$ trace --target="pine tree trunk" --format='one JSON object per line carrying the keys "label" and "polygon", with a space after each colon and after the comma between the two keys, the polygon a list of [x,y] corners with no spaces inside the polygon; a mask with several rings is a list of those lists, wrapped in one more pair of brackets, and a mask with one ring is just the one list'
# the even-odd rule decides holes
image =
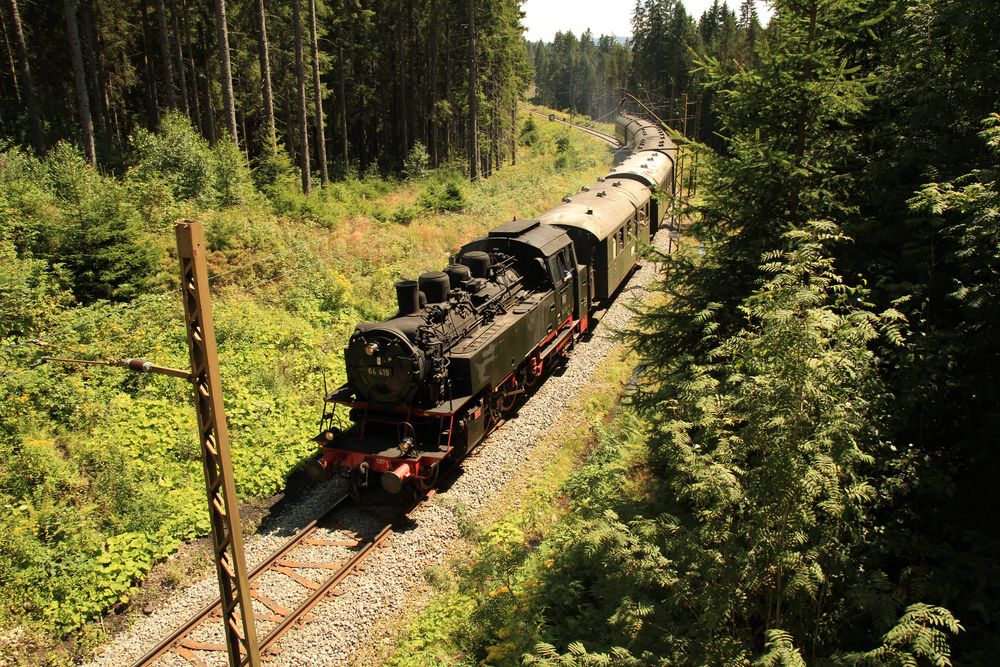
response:
{"label": "pine tree trunk", "polygon": [[199,35],[202,46],[202,53],[206,68],[205,83],[205,95],[206,105],[205,110],[207,134],[210,144],[214,145],[217,140],[215,109],[211,79],[210,64],[211,60],[209,56],[210,51],[207,36],[199,23]]}
{"label": "pine tree trunk", "polygon": [[[96,71],[99,106],[104,122],[106,137],[108,142],[118,141],[120,146],[120,127],[114,114],[112,104],[110,99],[108,82],[109,78],[104,59],[97,57],[96,62]],[[94,33],[95,47],[99,55],[103,52],[102,39],[99,30],[95,24]]]}
{"label": "pine tree trunk", "polygon": [[266,128],[266,138],[268,145],[268,150],[277,153],[277,137],[271,78],[269,50],[266,23],[266,11],[264,0],[257,0],[258,38],[258,53],[261,75]]}
{"label": "pine tree trunk", "polygon": [[24,93],[24,97],[28,110],[31,136],[33,148],[38,155],[44,155],[46,148],[45,144],[40,110],[28,59],[28,52],[16,0],[8,0],[12,26],[17,46],[21,83]]}
{"label": "pine tree trunk", "polygon": [[346,96],[346,76],[343,49],[342,44],[338,44],[338,58],[339,64],[338,69],[339,75],[338,88],[338,92],[340,107],[340,117],[342,140],[342,148],[345,174],[348,169],[349,163],[349,153]]}
{"label": "pine tree trunk", "polygon": [[156,79],[153,69],[151,45],[152,40],[150,36],[151,30],[149,24],[149,0],[143,0],[141,8],[141,16],[143,51],[143,62],[146,84],[143,88],[146,92],[147,116],[147,127],[153,129],[159,125],[159,106],[157,92]]}
{"label": "pine tree trunk", "polygon": [[186,2],[182,0],[181,9],[181,23],[184,45],[186,53],[186,58],[192,74],[191,89],[191,96],[192,109],[194,121],[200,132],[204,135],[206,131],[201,110],[199,87],[200,70],[197,68],[193,53],[190,26],[188,20],[188,12]]}
{"label": "pine tree trunk", "polygon": [[75,83],[77,101],[80,120],[85,158],[92,166],[96,166],[96,157],[94,145],[94,134],[89,102],[89,96],[87,88],[77,18],[77,0],[64,0],[63,6]]}
{"label": "pine tree trunk", "polygon": [[[443,97],[449,100],[452,90],[451,84],[452,66],[453,60],[451,42],[450,38],[451,34],[451,24],[447,20],[444,25],[444,38],[443,43],[446,47],[444,75],[444,84]],[[450,114],[446,119],[444,125],[444,136],[445,142],[444,161],[450,160],[451,156],[452,126]]]}
{"label": "pine tree trunk", "polygon": [[405,160],[409,146],[409,140],[407,124],[406,53],[406,47],[401,22],[402,8],[397,3],[396,36],[395,43],[399,51],[396,59],[397,65],[397,70],[395,78],[397,95],[396,96],[396,111],[399,142],[398,147],[399,158],[401,162]]}
{"label": "pine tree trunk", "polygon": [[476,181],[479,176],[479,158],[477,121],[478,117],[478,62],[475,17],[475,0],[469,0],[469,65],[468,104],[469,108],[468,129],[468,144],[467,148],[469,165],[470,181]]}
{"label": "pine tree trunk", "polygon": [[491,127],[490,150],[491,156],[490,175],[501,167],[500,119],[499,112],[500,104],[499,85],[495,80],[492,85],[493,89],[491,116]]}
{"label": "pine tree trunk", "polygon": [[232,78],[228,31],[226,17],[225,0],[215,0],[215,10],[220,70],[220,76],[222,87],[227,129],[233,142],[238,144],[237,126]]}
{"label": "pine tree trunk", "polygon": [[178,78],[180,89],[180,104],[185,114],[191,116],[191,109],[183,51],[182,40],[183,34],[180,27],[181,24],[176,0],[170,0],[170,7],[173,23],[174,41],[178,74]]}
{"label": "pine tree trunk", "polygon": [[394,41],[399,49],[396,60],[397,67],[396,74],[396,123],[399,128],[399,143],[397,149],[399,153],[400,162],[406,159],[406,155],[410,145],[410,138],[406,122],[406,43],[401,26],[402,7],[397,2],[396,9],[396,37]]}
{"label": "pine tree trunk", "polygon": [[428,108],[428,117],[430,121],[430,152],[432,166],[437,167],[440,163],[438,152],[438,135],[439,127],[434,112],[438,99],[438,56],[439,52],[438,45],[438,0],[432,0],[430,19],[431,23],[430,46],[431,50],[430,57],[430,73],[431,77],[430,86],[430,94]]}
{"label": "pine tree trunk", "polygon": [[316,146],[322,184],[325,188],[329,181],[326,150],[325,129],[320,75],[316,7],[316,0],[309,0],[309,16],[312,59],[312,72],[314,96],[314,105],[316,121]]}
{"label": "pine tree trunk", "polygon": [[173,78],[172,57],[170,51],[170,43],[166,13],[163,0],[154,0],[154,7],[156,12],[159,38],[161,67],[163,71],[164,87],[166,95],[167,105],[172,109],[177,109],[177,101]]}
{"label": "pine tree trunk", "polygon": [[305,83],[305,71],[303,51],[303,30],[302,26],[300,0],[292,0],[293,18],[295,34],[295,51],[297,90],[299,137],[299,147],[302,185],[303,192],[307,195],[311,193],[311,183],[307,115],[307,105]]}
{"label": "pine tree trunk", "polygon": [[517,162],[517,139],[518,135],[517,116],[517,103],[518,97],[516,93],[512,98],[511,111],[511,162],[512,166],[516,166]]}
{"label": "pine tree trunk", "polygon": [[97,136],[102,140],[102,149],[107,136],[105,121],[105,110],[102,105],[103,99],[101,81],[98,74],[96,48],[97,32],[92,12],[90,8],[90,0],[84,0],[80,6],[80,19],[82,23],[81,43],[87,77],[87,86],[91,96],[90,99]]}
{"label": "pine tree trunk", "polygon": [[0,10],[0,28],[3,34],[5,50],[9,64],[12,82],[15,94],[15,98],[18,104],[22,103],[20,88],[18,81],[17,67],[15,62],[13,50],[11,45],[4,11]]}

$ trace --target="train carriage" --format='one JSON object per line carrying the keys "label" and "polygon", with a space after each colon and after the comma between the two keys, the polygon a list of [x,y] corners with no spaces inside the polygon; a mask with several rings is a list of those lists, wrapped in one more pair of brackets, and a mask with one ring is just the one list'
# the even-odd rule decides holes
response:
{"label": "train carriage", "polygon": [[639,183],[652,192],[649,215],[651,236],[655,234],[662,224],[667,212],[667,204],[654,196],[660,193],[674,194],[674,155],[676,155],[676,146],[670,153],[658,150],[635,153],[618,165],[606,176],[601,181],[631,180]]}
{"label": "train carriage", "polygon": [[635,116],[621,115],[616,122],[616,139],[625,147],[631,149],[636,137],[649,124],[649,122]]}
{"label": "train carriage", "polygon": [[590,267],[593,274],[591,299],[596,302],[608,300],[626,278],[637,261],[641,245],[649,242],[649,190],[634,182],[618,180],[598,184],[564,200],[561,204],[537,218],[541,223],[562,228],[572,238],[581,262]]}

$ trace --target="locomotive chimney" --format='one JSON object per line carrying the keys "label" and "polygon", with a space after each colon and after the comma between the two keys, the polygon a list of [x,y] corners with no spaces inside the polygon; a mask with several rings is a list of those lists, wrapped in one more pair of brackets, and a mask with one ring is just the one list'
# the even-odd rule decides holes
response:
{"label": "locomotive chimney", "polygon": [[408,315],[417,312],[420,308],[418,286],[418,282],[411,280],[406,280],[395,283],[399,311],[398,316]]}

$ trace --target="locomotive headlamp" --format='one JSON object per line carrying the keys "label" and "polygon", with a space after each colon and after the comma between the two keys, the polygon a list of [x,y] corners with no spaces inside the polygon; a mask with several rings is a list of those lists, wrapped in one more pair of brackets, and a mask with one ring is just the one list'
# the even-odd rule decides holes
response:
{"label": "locomotive headlamp", "polygon": [[377,342],[368,342],[365,346],[365,351],[368,356],[374,356],[378,353],[380,348]]}
{"label": "locomotive headlamp", "polygon": [[401,452],[405,454],[411,451],[415,443],[412,437],[404,437],[399,444],[399,448]]}

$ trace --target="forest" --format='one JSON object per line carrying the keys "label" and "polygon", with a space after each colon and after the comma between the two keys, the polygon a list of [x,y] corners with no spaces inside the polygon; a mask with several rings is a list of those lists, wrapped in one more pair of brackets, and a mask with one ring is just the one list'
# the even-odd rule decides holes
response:
{"label": "forest", "polygon": [[[681,252],[661,257],[662,282],[622,341],[642,370],[610,422],[594,418],[592,450],[575,472],[531,502],[507,511],[496,526],[470,530],[472,562],[462,558],[432,580],[440,592],[402,644],[424,646],[415,656],[397,652],[388,664],[663,665],[993,665],[997,654],[998,521],[996,513],[1000,340],[991,322],[1000,304],[1000,41],[996,3],[978,0],[776,0],[767,27],[719,2],[696,19],[677,0],[640,0],[630,49],[563,33],[551,44],[532,44],[539,99],[582,113],[603,114],[603,81],[617,81],[637,110],[679,120],[696,114],[702,132],[684,143],[700,157],[698,192],[681,200],[688,222]],[[700,98],[700,112],[677,113],[677,97]]]}
{"label": "forest", "polygon": [[715,134],[718,128],[713,111],[713,87],[706,85],[706,71],[698,65],[706,56],[719,60],[730,72],[751,61],[755,46],[763,31],[754,0],[743,0],[737,11],[717,0],[697,19],[689,15],[681,2],[645,2],[639,1],[633,14],[631,39],[626,41],[603,35],[596,39],[589,30],[577,37],[572,32],[558,32],[551,43],[531,42],[527,43],[528,57],[534,68],[535,101],[548,106],[603,119],[611,118],[625,99],[630,107],[644,113],[651,112],[682,133],[718,150],[723,146]]}
{"label": "forest", "polygon": [[80,145],[89,163],[120,172],[127,165],[130,138],[140,129],[155,130],[170,111],[182,113],[212,145],[225,138],[238,145],[256,165],[258,180],[274,176],[286,155],[300,168],[305,192],[315,170],[324,186],[331,176],[364,171],[373,165],[385,172],[400,171],[408,151],[419,141],[434,166],[465,155],[473,174],[489,172],[511,157],[515,106],[527,76],[516,0],[391,2],[352,0],[214,0],[210,3],[181,0],[60,0],[56,2],[2,1],[4,66],[0,72],[0,135],[42,155],[63,139]]}
{"label": "forest", "polygon": [[997,515],[1000,337],[990,322],[1000,308],[1000,17],[992,0],[775,0],[765,26],[749,1],[691,16],[679,0],[638,0],[630,41],[560,32],[550,44],[524,41],[517,2],[217,1],[212,5],[176,0],[3,0],[0,82],[0,481],[0,658],[18,664],[68,664],[103,640],[102,617],[127,608],[151,567],[206,530],[187,389],[168,380],[41,364],[46,354],[109,359],[144,354],[167,366],[186,363],[169,226],[185,216],[205,219],[241,498],[267,499],[312,449],[302,436],[316,421],[321,373],[339,381],[338,351],[356,321],[384,316],[394,280],[437,265],[454,245],[505,218],[536,214],[606,170],[597,145],[517,112],[520,97],[607,122],[622,102],[673,127],[687,155],[698,155],[698,187],[674,199],[685,221],[681,251],[658,256],[662,280],[620,343],[637,372],[617,405],[590,416],[588,444],[564,480],[493,526],[469,527],[465,557],[426,574],[436,593],[387,664],[661,665],[900,665],[991,664],[997,652],[1000,551]]}

